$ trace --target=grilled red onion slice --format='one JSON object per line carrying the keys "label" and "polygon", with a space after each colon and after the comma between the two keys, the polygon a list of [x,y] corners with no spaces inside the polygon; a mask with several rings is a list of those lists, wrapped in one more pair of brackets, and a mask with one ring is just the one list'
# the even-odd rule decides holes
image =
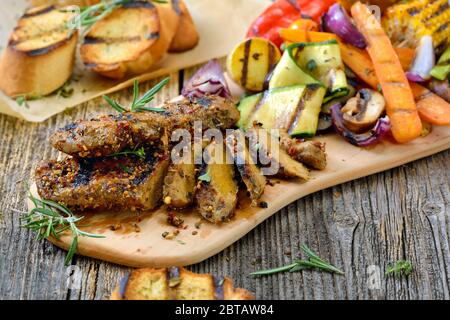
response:
{"label": "grilled red onion slice", "polygon": [[420,40],[419,46],[416,49],[415,56],[412,65],[409,70],[406,74],[408,80],[415,82],[422,82],[426,81],[430,79],[430,70],[434,67],[435,63],[435,56],[432,37],[428,35],[427,36],[423,36]]}
{"label": "grilled red onion slice", "polygon": [[341,6],[340,4],[336,3],[329,8],[328,12],[323,15],[322,20],[322,28],[326,31],[331,32],[337,35],[341,38],[346,42],[355,46],[362,49],[366,47],[367,45],[364,37],[353,24],[350,18],[346,12]]}
{"label": "grilled red onion slice", "polygon": [[343,117],[340,104],[335,104],[330,108],[332,119],[333,126],[336,132],[346,139],[347,141],[356,146],[364,147],[378,143],[386,134],[390,129],[390,122],[387,116],[380,118],[372,129],[364,133],[357,134],[347,129],[344,124]]}
{"label": "grilled red onion slice", "polygon": [[227,84],[223,74],[223,70],[221,66],[218,61],[215,59],[210,61],[199,69],[192,77],[187,83],[182,90],[182,95],[186,97],[202,97],[206,94],[212,94],[221,96],[225,98],[232,98]]}

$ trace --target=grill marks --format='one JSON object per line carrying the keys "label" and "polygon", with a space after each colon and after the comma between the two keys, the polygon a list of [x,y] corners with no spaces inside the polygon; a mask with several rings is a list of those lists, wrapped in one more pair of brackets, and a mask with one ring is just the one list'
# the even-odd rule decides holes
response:
{"label": "grill marks", "polygon": [[[121,37],[104,37],[86,36],[84,39],[84,44],[100,44],[104,43],[111,44],[115,44],[127,42],[138,42],[143,40],[141,36]],[[147,40],[159,39],[159,32],[153,32],[143,37]]]}
{"label": "grill marks", "polygon": [[245,42],[244,53],[244,59],[242,69],[241,85],[245,87],[247,82],[248,72],[248,67],[249,59],[251,44],[252,40],[250,39]]}

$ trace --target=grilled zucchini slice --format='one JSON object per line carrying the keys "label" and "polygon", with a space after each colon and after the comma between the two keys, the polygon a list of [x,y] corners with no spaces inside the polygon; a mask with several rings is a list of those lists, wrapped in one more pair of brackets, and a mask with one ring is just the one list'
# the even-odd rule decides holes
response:
{"label": "grilled zucchini slice", "polygon": [[178,27],[180,17],[170,8],[145,1],[132,1],[115,10],[107,16],[95,23],[86,35],[80,50],[82,62],[91,70],[109,78],[120,79],[128,75],[136,75],[146,72],[167,53],[168,49]]}
{"label": "grilled zucchini slice", "polygon": [[72,73],[78,34],[76,30],[71,30],[68,26],[68,22],[73,18],[74,13],[64,10],[64,8],[58,9],[52,6],[43,6],[30,9],[19,19],[16,27],[10,37],[9,42],[0,59],[0,89],[10,97],[22,95],[29,98],[47,95],[61,87],[70,77]]}

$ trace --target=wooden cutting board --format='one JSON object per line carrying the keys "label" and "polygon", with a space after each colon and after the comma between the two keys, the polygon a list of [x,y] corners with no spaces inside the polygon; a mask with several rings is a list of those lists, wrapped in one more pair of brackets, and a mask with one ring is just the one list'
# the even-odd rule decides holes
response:
{"label": "wooden cutting board", "polygon": [[[119,213],[105,212],[87,215],[83,224],[88,224],[87,231],[104,235],[102,239],[80,238],[78,249],[79,254],[133,267],[161,267],[190,265],[206,259],[219,252],[242,237],[263,221],[290,203],[311,193],[348,181],[392,168],[403,164],[450,148],[450,127],[434,127],[431,134],[407,144],[399,145],[387,140],[371,148],[360,148],[352,146],[334,133],[318,139],[325,142],[328,156],[328,164],[325,170],[312,172],[313,179],[305,183],[280,181],[272,186],[268,186],[261,201],[266,201],[269,206],[265,209],[249,207],[249,200],[242,197],[240,207],[232,221],[217,226],[200,219],[199,215],[193,210],[183,213],[184,224],[188,227],[180,231],[179,235],[170,241],[162,237],[163,232],[172,232],[176,229],[167,223],[165,208],[139,215],[132,212],[123,212]],[[67,249],[71,241],[71,237],[63,236],[60,240],[50,239],[57,246]],[[195,226],[199,221],[203,221],[199,228]],[[36,186],[31,191],[36,194]]]}

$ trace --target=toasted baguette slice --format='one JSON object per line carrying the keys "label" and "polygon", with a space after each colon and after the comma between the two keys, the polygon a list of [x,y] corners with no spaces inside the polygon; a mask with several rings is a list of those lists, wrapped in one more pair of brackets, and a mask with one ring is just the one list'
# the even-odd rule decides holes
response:
{"label": "toasted baguette slice", "polygon": [[258,144],[259,152],[259,157],[265,157],[269,158],[271,165],[274,165],[274,168],[278,168],[274,175],[283,178],[299,178],[305,181],[310,179],[309,170],[301,163],[293,159],[284,149],[280,148],[280,144],[276,145],[273,144],[273,139],[279,140],[279,137],[273,137],[269,131],[258,126],[255,126],[247,131],[247,135],[250,139],[250,148],[256,148],[255,144]]}
{"label": "toasted baguette slice", "polygon": [[95,23],[85,37],[84,42],[80,49],[81,58],[86,67],[106,77],[120,79],[128,75],[137,75],[147,71],[166,54],[179,24],[179,17],[174,11],[167,7],[144,1],[132,1],[115,10],[109,15]]}
{"label": "toasted baguette slice", "polygon": [[169,52],[174,52],[174,53],[187,51],[193,48],[198,44],[199,40],[199,35],[193,20],[185,3],[183,0],[172,0],[168,2],[172,9],[178,14],[180,18],[180,22],[178,28],[174,37],[170,45]]}
{"label": "toasted baguette slice", "polygon": [[58,9],[52,6],[32,8],[20,18],[16,27],[10,37],[9,42],[0,59],[0,89],[11,97],[22,95],[33,97],[50,94],[61,86],[68,80],[72,73],[78,36],[77,32],[68,28],[68,23],[75,13],[64,11],[64,8]]}
{"label": "toasted baguette slice", "polygon": [[252,205],[256,206],[258,200],[263,194],[267,181],[260,169],[256,164],[256,158],[254,162],[252,155],[249,151],[244,132],[241,130],[234,130],[231,134],[227,136],[226,143],[228,149],[233,156],[236,167],[246,187],[252,201]]}
{"label": "toasted baguette slice", "polygon": [[116,287],[111,296],[111,300],[250,300],[254,299],[253,295],[245,289],[235,288],[233,286],[232,280],[228,278],[219,279],[209,274],[197,274],[180,267],[174,267],[167,269],[139,269],[135,270],[121,281],[120,285]]}
{"label": "toasted baguette slice", "polygon": [[55,5],[59,6],[76,5],[81,7],[88,6],[98,3],[101,0],[31,0],[31,5],[34,7],[45,5]]}
{"label": "toasted baguette slice", "polygon": [[205,160],[208,164],[204,165],[199,177],[200,183],[196,193],[197,209],[204,218],[212,222],[217,223],[228,221],[233,216],[237,201],[238,186],[234,178],[234,168],[232,159],[227,159],[227,153],[224,146],[218,143],[212,142],[206,148],[204,152],[205,156]]}

